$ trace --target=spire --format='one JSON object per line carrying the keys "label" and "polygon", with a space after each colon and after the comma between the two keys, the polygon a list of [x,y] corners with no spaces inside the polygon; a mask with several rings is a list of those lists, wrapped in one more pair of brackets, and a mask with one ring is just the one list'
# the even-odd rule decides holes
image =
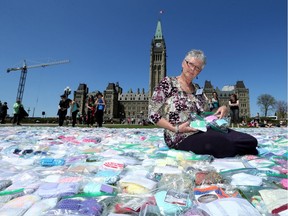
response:
{"label": "spire", "polygon": [[155,34],[154,39],[163,39],[162,35],[162,31],[161,24],[160,20],[158,20],[157,26]]}

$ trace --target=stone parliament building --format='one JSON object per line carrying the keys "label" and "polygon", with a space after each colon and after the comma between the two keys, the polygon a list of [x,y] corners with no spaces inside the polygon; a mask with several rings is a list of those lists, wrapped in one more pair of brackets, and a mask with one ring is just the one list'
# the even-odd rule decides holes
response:
{"label": "stone parliament building", "polygon": [[[149,98],[150,98],[156,85],[166,76],[166,46],[162,31],[160,19],[157,24],[156,31],[151,43],[150,56],[149,92],[147,92],[143,89],[138,89],[134,93],[131,88],[127,93],[124,93],[118,82],[116,83],[109,83],[105,90],[102,92],[106,103],[106,109],[104,115],[104,121],[110,121],[117,122],[130,119],[135,121],[136,125],[138,123],[143,119],[147,119]],[[205,81],[204,88],[204,92],[208,98],[212,98],[212,94],[215,90],[218,94],[221,105],[228,105],[229,98],[231,94],[236,93],[239,100],[239,113],[240,117],[250,117],[250,104],[249,89],[245,87],[244,81],[237,81],[235,85],[225,86],[221,89],[212,85],[211,81]],[[79,84],[78,89],[74,93],[74,99],[80,106],[80,115],[85,116],[87,109],[85,105],[89,95],[95,96],[98,91],[96,91],[89,93],[89,89],[86,84]]]}

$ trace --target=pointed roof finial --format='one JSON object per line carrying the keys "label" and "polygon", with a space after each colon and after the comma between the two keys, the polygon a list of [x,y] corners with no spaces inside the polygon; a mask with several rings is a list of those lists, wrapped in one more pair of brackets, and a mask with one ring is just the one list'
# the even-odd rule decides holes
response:
{"label": "pointed roof finial", "polygon": [[161,22],[162,21],[158,20],[157,26],[154,38],[157,39],[163,39],[162,33]]}

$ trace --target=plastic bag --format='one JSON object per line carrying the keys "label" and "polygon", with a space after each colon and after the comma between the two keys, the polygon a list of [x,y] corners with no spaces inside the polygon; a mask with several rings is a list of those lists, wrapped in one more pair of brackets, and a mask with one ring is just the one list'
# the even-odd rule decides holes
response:
{"label": "plastic bag", "polygon": [[225,133],[229,133],[228,129],[230,122],[229,118],[224,118],[218,119],[213,113],[209,112],[204,112],[200,114],[192,113],[190,114],[191,120],[190,127],[192,127],[204,132],[206,132],[209,127],[214,130]]}

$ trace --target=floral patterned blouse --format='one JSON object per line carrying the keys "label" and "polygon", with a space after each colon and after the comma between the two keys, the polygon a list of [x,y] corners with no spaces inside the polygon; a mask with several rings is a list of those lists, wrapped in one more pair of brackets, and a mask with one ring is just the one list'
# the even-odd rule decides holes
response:
{"label": "floral patterned blouse", "polygon": [[[180,125],[180,124],[190,120],[190,114],[203,112],[206,107],[207,103],[207,98],[203,95],[205,94],[197,95],[194,93],[187,93],[181,89],[180,83],[176,77],[165,77],[158,85],[154,90],[153,94],[149,102],[148,115],[149,120],[155,124],[162,118],[164,118],[169,121],[173,125]],[[164,129],[164,138],[167,145],[171,148],[177,149],[177,145],[184,139],[190,135],[191,135],[197,132],[181,133],[176,133],[167,129]],[[199,88],[193,83],[195,91]]]}

